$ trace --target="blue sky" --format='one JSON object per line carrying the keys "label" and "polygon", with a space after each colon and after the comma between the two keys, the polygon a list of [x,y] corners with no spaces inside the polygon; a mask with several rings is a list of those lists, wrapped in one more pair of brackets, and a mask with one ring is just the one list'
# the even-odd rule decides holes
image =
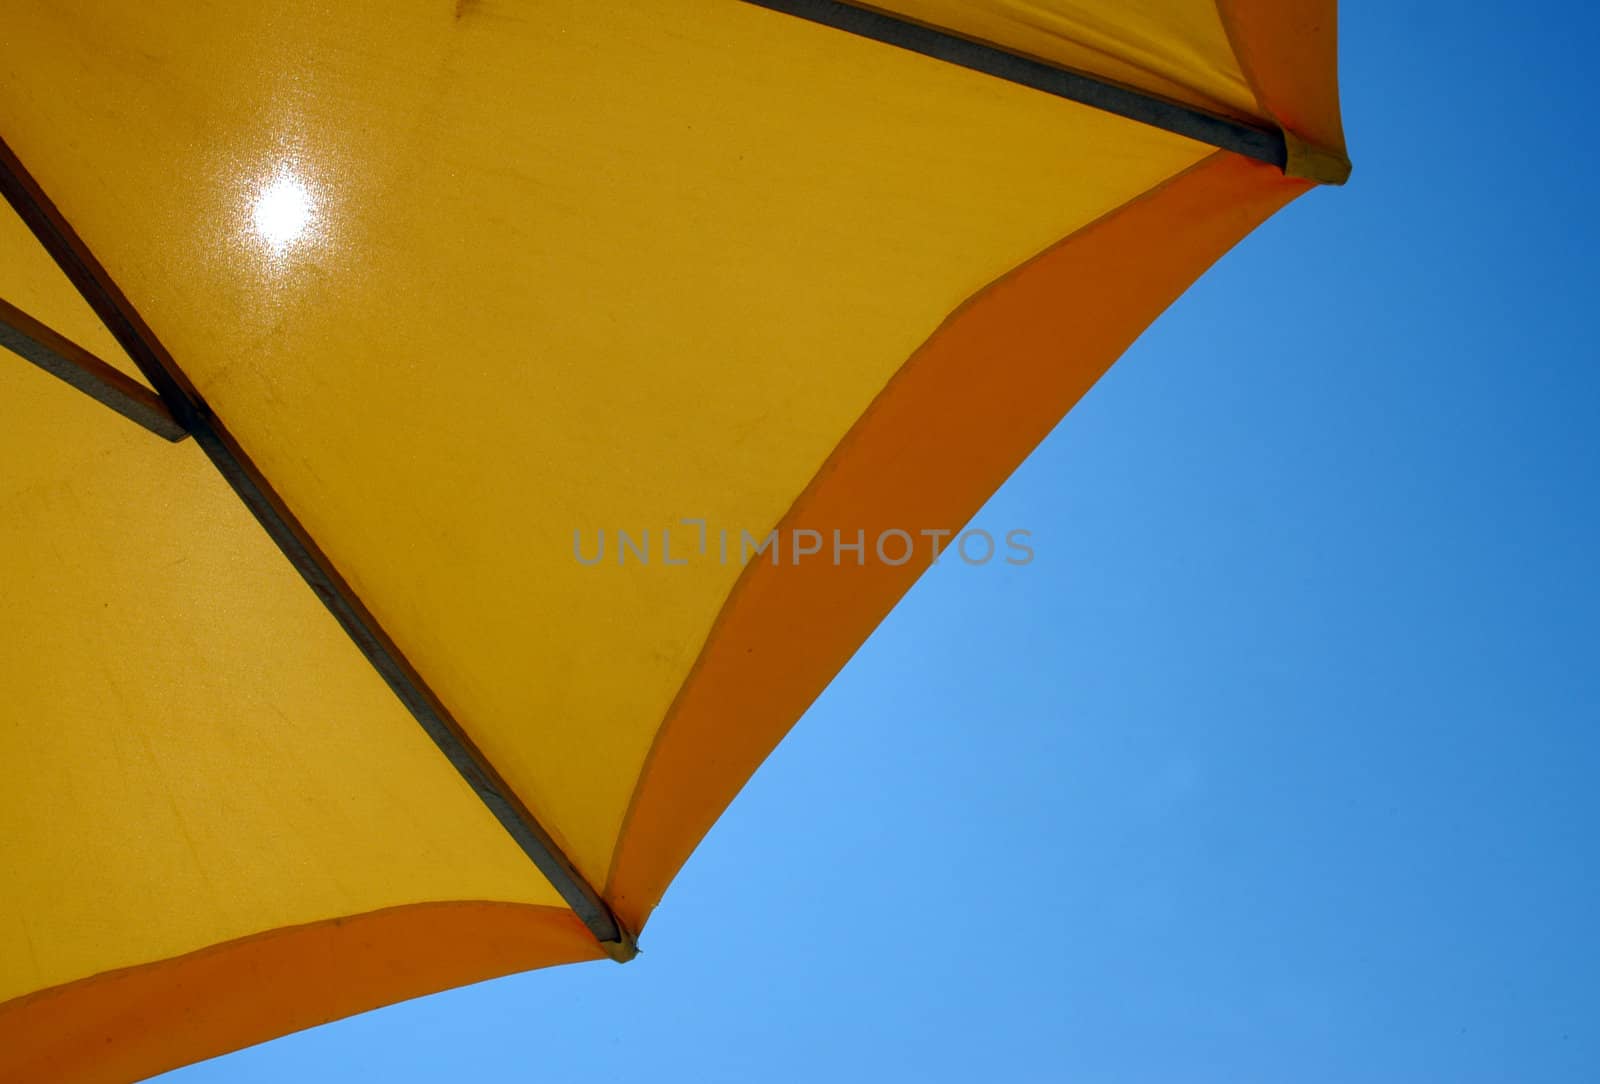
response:
{"label": "blue sky", "polygon": [[887,620],[713,831],[655,916],[638,962],[551,969],[435,996],[317,1029],[169,1075],[170,1084],[298,1080],[1033,1080],[1103,1082],[1579,1081],[1600,1079],[1600,790],[1600,686],[1597,360],[1592,78],[1583,71],[1600,28],[1587,4],[1440,4],[1345,4],[1343,82],[1355,175],[1347,189],[1311,193],[1246,241],[1155,325],[991,502],[979,525],[1033,530],[1037,560],[1025,568],[940,565]]}

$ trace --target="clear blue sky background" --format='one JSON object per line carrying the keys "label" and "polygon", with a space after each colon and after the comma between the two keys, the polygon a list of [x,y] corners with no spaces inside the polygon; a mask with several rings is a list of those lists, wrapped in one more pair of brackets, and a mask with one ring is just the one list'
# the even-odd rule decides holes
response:
{"label": "clear blue sky background", "polygon": [[1000,492],[978,522],[1034,529],[1038,559],[1027,568],[940,566],[898,608],[733,806],[658,910],[637,963],[556,968],[424,999],[304,1033],[170,1075],[170,1084],[255,1081],[1010,1080],[1109,1082],[1600,1081],[1600,696],[1597,312],[1593,50],[1600,28],[1590,4],[1349,3],[1343,13],[1343,92],[1356,172],[1348,189],[1313,192],[1245,241],[1155,326]]}

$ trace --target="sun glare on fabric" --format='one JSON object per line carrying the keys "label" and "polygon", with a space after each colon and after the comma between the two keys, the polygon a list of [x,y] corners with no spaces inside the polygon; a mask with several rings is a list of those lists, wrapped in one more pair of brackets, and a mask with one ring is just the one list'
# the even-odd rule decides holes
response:
{"label": "sun glare on fabric", "polygon": [[250,212],[252,226],[259,239],[265,243],[274,255],[282,255],[305,236],[316,218],[316,203],[310,188],[291,171],[281,171],[261,186],[252,196]]}

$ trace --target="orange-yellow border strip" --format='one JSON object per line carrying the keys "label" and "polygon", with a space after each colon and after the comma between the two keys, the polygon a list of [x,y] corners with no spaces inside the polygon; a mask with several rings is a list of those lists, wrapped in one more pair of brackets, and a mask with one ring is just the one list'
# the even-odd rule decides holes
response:
{"label": "orange-yellow border strip", "polygon": [[121,1084],[384,1005],[505,974],[603,957],[602,949],[581,921],[565,908],[483,901],[414,904],[261,933],[173,958],[106,973],[37,992],[0,1004],[0,1081],[4,1084]]}
{"label": "orange-yellow border strip", "polygon": [[[950,317],[906,363],[861,417],[780,523],[778,529],[855,530],[954,528],[963,525],[1137,336],[1208,267],[1271,214],[1313,186],[1264,164],[1221,151],[1063,241],[984,289]],[[700,839],[772,749],[926,567],[926,560],[895,567],[875,560],[862,567],[821,562],[777,565],[753,560],[742,573],[659,731],[629,809],[604,895],[630,929],[639,929]]]}
{"label": "orange-yellow border strip", "polygon": [[1344,184],[1351,174],[1340,110],[1337,51],[1337,0],[1216,0],[1217,10],[1237,60],[1260,105],[1284,134],[1286,147],[1285,173],[1325,184]]}

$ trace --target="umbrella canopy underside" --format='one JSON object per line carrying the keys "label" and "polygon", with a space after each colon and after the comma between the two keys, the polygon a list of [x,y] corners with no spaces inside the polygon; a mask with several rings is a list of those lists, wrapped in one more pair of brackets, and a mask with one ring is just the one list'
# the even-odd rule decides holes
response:
{"label": "umbrella canopy underside", "polygon": [[[0,1080],[126,1081],[382,1004],[527,968],[631,954],[633,940],[701,837],[804,710],[932,560],[926,542],[899,564],[871,552],[884,531],[958,530],[1158,313],[1239,239],[1317,181],[1343,181],[1331,0],[1221,0],[806,3],[441,0],[421,5],[52,2],[8,7],[0,111],[8,210],[0,206],[0,325],[31,364],[0,358],[0,669],[7,689],[0,741]],[[1054,72],[1135,104],[1133,115],[1053,89]],[[777,532],[777,548],[745,562],[740,543]],[[822,551],[808,560],[792,542],[815,531]]]}

